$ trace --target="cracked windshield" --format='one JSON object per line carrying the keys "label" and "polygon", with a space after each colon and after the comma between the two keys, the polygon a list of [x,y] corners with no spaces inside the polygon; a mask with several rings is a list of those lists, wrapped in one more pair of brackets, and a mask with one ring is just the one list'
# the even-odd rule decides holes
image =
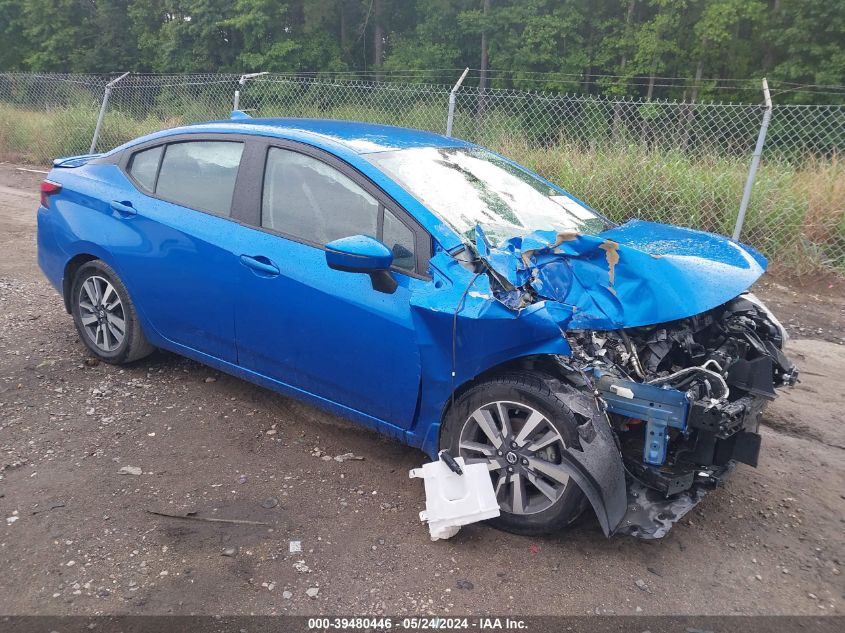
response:
{"label": "cracked windshield", "polygon": [[506,239],[536,230],[575,231],[593,234],[605,229],[605,223],[589,208],[491,152],[480,149],[416,148],[371,154],[366,157],[380,169],[397,181],[427,207],[472,243],[476,224],[481,226],[492,245],[496,246]]}

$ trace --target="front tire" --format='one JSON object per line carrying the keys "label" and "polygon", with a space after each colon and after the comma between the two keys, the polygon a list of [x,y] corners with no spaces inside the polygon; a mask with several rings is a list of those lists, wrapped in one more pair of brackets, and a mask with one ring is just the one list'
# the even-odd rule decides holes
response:
{"label": "front tire", "polygon": [[550,378],[535,372],[511,372],[478,384],[461,394],[446,414],[441,432],[441,449],[448,449],[452,456],[462,456],[466,463],[482,462],[488,464],[502,515],[488,521],[493,527],[522,535],[535,535],[551,533],[567,527],[579,517],[587,502],[580,489],[559,466],[561,453],[566,447],[578,445],[577,425],[583,423],[549,387]]}
{"label": "front tire", "polygon": [[124,364],[143,358],[154,351],[154,347],[146,340],[140,326],[135,307],[126,288],[115,271],[102,260],[93,260],[82,265],[75,274],[71,288],[70,302],[72,315],[81,340],[96,357],[105,362],[113,364]]}

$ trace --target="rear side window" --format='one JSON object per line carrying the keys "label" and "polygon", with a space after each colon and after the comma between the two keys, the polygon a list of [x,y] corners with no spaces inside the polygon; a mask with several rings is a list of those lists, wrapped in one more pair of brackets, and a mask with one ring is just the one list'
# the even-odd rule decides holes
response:
{"label": "rear side window", "polygon": [[225,216],[230,216],[234,189],[243,150],[243,143],[227,141],[191,141],[174,143],[149,149],[134,154],[127,170],[140,185],[157,196],[186,207]]}
{"label": "rear side window", "polygon": [[261,222],[264,226],[306,241],[322,245],[340,238],[361,234],[377,237],[379,202],[349,178],[336,169],[316,159],[294,151],[271,147],[267,159],[262,200]]}
{"label": "rear side window", "polygon": [[185,142],[168,145],[164,154],[155,190],[156,195],[187,207],[227,216],[230,215],[235,184],[244,144],[233,142],[201,141],[203,142]]}
{"label": "rear side window", "polygon": [[163,145],[149,149],[134,154],[129,165],[129,172],[136,181],[144,188],[151,192],[155,190],[155,181],[158,169],[159,162],[164,149]]}

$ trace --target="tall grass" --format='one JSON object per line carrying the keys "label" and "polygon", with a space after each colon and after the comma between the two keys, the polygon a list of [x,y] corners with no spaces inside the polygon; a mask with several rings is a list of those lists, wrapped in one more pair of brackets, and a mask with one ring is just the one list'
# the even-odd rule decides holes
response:
{"label": "tall grass", "polygon": [[[88,153],[96,122],[97,112],[84,105],[59,108],[43,111],[24,110],[0,103],[0,159],[48,165],[54,158]],[[100,152],[117,146],[127,141],[159,129],[183,124],[185,120],[180,117],[166,120],[151,115],[138,120],[119,111],[111,111],[104,120],[98,145]]]}
{"label": "tall grass", "polygon": [[[536,171],[617,221],[636,217],[730,235],[733,230],[749,167],[748,158],[708,155],[691,157],[675,152],[645,150],[641,147],[591,149],[563,144],[549,148],[531,148],[519,139],[510,139],[496,149]],[[799,275],[819,269],[830,269],[845,273],[845,162],[835,156],[825,160],[811,157],[797,164],[782,162],[763,162],[758,169],[741,239],[758,248],[779,266]]]}
{"label": "tall grass", "polygon": [[[563,139],[540,147],[519,136],[490,132],[507,126],[488,126],[482,142],[568,189],[571,193],[617,221],[635,217],[727,234],[732,232],[748,170],[749,158],[714,154],[688,155],[678,151],[645,148],[641,145],[595,145]],[[826,159],[810,157],[801,162],[763,161],[757,174],[742,238],[768,256],[774,264],[799,275],[825,268],[845,274],[845,162],[835,155]],[[55,157],[87,153],[97,115],[88,103],[35,112],[0,103],[0,159],[46,164]],[[444,123],[443,108],[429,103],[408,103],[406,108],[389,110],[350,104],[321,105],[304,101],[285,108],[261,107],[261,116],[313,116],[370,121],[440,130]],[[114,108],[106,115],[99,148],[110,148],[154,130],[214,116],[208,104],[197,102],[167,109],[181,114],[168,120],[151,112],[139,119]]]}

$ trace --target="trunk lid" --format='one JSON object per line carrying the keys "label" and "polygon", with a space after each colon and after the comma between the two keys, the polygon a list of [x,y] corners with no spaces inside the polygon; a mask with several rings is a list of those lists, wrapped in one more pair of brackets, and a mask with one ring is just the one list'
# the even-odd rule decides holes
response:
{"label": "trunk lid", "polygon": [[54,168],[73,168],[82,166],[93,160],[102,156],[104,154],[98,153],[93,154],[89,154],[58,158],[53,160],[52,164]]}

